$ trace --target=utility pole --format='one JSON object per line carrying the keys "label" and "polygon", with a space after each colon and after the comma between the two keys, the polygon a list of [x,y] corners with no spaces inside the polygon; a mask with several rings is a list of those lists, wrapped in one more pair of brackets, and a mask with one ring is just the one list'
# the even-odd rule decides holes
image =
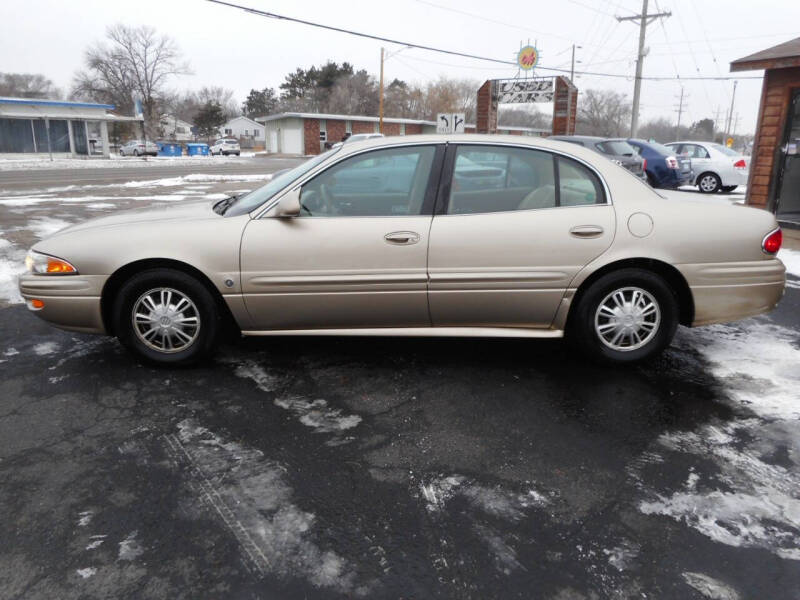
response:
{"label": "utility pole", "polygon": [[725,135],[723,141],[723,146],[726,142],[728,137],[729,137],[730,129],[733,117],[734,104],[737,85],[738,81],[734,80],[733,89],[730,108],[727,120],[726,119]]}
{"label": "utility pole", "polygon": [[678,113],[677,121],[675,138],[676,140],[680,139],[680,129],[681,117],[683,112],[684,90],[683,86],[681,86],[681,90],[679,104],[677,111]]}
{"label": "utility pole", "polygon": [[379,93],[379,131],[382,135],[383,131],[384,102],[384,48],[382,47],[380,51],[380,70]]}
{"label": "utility pole", "polygon": [[719,105],[718,105],[715,112],[714,126],[715,132],[719,129],[719,125],[720,115],[721,109]]}
{"label": "utility pole", "polygon": [[671,12],[668,11],[648,14],[648,0],[643,0],[642,10],[641,14],[628,17],[616,17],[619,22],[626,21],[639,21],[639,38],[633,101],[631,124],[631,137],[636,137],[638,126],[638,117],[640,101],[641,81],[642,76],[643,60],[646,54],[645,47],[646,27],[658,18],[671,16]]}
{"label": "utility pole", "polygon": [[576,46],[574,43],[572,46],[572,52],[570,78],[571,81],[574,81],[575,59],[575,52],[576,48],[581,49],[583,48],[580,46]]}

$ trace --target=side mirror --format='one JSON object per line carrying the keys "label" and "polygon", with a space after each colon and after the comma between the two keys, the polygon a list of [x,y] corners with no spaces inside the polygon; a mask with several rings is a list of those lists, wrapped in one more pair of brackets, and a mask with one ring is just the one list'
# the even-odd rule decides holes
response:
{"label": "side mirror", "polygon": [[296,187],[285,194],[281,199],[276,207],[275,216],[282,218],[290,218],[299,216],[301,211],[301,204],[300,200],[301,194],[301,187]]}

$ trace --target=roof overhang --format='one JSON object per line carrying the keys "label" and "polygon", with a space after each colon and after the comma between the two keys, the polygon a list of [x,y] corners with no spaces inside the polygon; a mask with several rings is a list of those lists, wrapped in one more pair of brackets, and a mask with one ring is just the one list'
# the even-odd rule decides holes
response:
{"label": "roof overhang", "polygon": [[800,38],[797,38],[778,45],[738,59],[730,63],[730,71],[740,71],[800,67]]}

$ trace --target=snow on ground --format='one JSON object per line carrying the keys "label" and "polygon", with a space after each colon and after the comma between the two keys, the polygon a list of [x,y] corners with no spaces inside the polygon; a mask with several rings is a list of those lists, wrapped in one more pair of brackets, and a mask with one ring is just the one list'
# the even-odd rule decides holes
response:
{"label": "snow on ground", "polygon": [[22,303],[22,298],[18,291],[17,278],[24,270],[24,260],[26,251],[18,248],[8,240],[3,237],[0,237],[0,303]]}
{"label": "snow on ground", "polygon": [[[680,331],[673,346],[695,347],[708,363],[710,371],[720,383],[728,403],[742,416],[724,421],[712,421],[693,431],[672,431],[664,434],[632,470],[632,475],[640,482],[643,496],[638,508],[645,514],[667,516],[692,528],[716,542],[730,546],[763,549],[789,560],[800,561],[800,478],[798,474],[800,443],[795,434],[800,415],[797,390],[800,385],[800,349],[797,345],[797,331],[771,323],[765,316],[736,323]],[[675,460],[677,454],[688,466],[685,483],[663,490],[658,478],[642,476],[649,466],[656,468],[659,462]],[[784,448],[788,457],[777,465],[765,449]],[[716,473],[700,477],[697,472],[709,473],[705,466],[710,459],[716,466]],[[656,482],[645,486],[644,481]]]}
{"label": "snow on ground", "polygon": [[787,274],[796,278],[800,278],[800,251],[783,248],[778,252],[778,257],[784,264],[787,270]]}
{"label": "snow on ground", "polygon": [[169,164],[192,165],[200,165],[215,164],[223,162],[234,162],[243,158],[250,158],[256,155],[252,152],[245,152],[238,156],[191,156],[169,157],[120,157],[114,154],[108,159],[98,158],[55,158],[51,161],[47,158],[15,158],[0,159],[0,171],[21,170],[59,169],[116,168],[145,168],[155,166],[163,166]]}
{"label": "snow on ground", "polygon": [[335,552],[316,545],[320,526],[315,515],[297,504],[283,465],[265,456],[262,452],[212,432],[193,419],[179,422],[177,434],[165,436],[167,444],[180,460],[188,460],[191,466],[192,490],[199,490],[204,497],[197,499],[217,513],[241,546],[242,551],[260,574],[270,573],[280,577],[303,576],[315,586],[351,597],[366,595],[369,586],[357,583],[357,572],[347,560]]}

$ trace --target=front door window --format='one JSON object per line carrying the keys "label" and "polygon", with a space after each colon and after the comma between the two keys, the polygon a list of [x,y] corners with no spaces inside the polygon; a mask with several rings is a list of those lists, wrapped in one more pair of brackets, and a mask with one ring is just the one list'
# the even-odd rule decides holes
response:
{"label": "front door window", "polygon": [[341,162],[328,169],[303,186],[301,195],[302,217],[377,217],[421,215],[422,209],[435,152],[435,146],[414,146],[401,148],[378,150],[357,155]]}

